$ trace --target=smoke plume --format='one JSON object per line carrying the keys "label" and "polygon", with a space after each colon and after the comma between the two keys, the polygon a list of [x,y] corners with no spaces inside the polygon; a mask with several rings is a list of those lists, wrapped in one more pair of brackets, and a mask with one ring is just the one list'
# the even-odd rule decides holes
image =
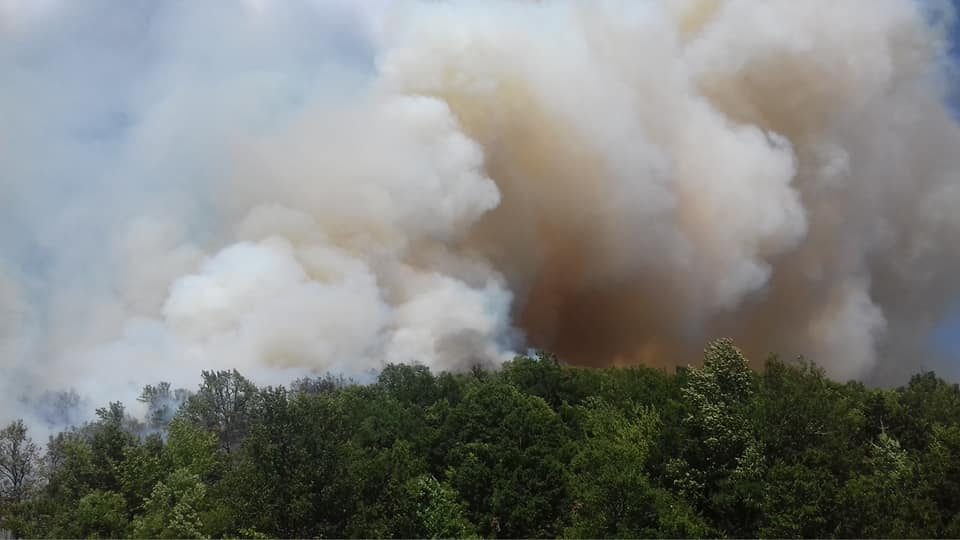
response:
{"label": "smoke plume", "polygon": [[200,370],[236,368],[261,383],[285,383],[303,373],[333,371],[363,378],[389,362],[416,362],[449,371],[499,363],[530,347],[550,349],[572,363],[675,365],[693,362],[706,340],[730,335],[757,360],[769,352],[808,356],[835,377],[887,381],[925,367],[956,373],[930,339],[957,301],[960,255],[952,246],[960,231],[960,128],[948,110],[950,5],[902,0],[711,0],[551,2],[78,2],[7,0],[0,2],[0,224],[0,366],[4,371],[0,417],[23,415],[32,395],[67,387],[98,404],[161,380],[192,387]]}

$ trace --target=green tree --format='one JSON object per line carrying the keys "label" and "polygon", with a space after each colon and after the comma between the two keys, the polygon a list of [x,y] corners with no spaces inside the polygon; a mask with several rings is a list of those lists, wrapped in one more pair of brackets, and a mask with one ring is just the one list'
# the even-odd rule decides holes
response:
{"label": "green tree", "polygon": [[105,491],[120,492],[122,488],[120,480],[120,465],[125,459],[128,448],[135,446],[138,442],[135,436],[128,431],[125,424],[126,416],[124,406],[118,402],[113,402],[107,407],[97,409],[96,414],[99,420],[89,427],[92,462],[96,474],[91,487]]}
{"label": "green tree", "polygon": [[419,536],[416,500],[410,496],[409,483],[426,472],[423,460],[417,456],[409,442],[400,440],[386,448],[361,447],[350,441],[341,448],[344,464],[335,480],[339,493],[345,494],[344,501],[350,510],[345,527],[345,535],[349,537],[391,537],[406,538]]}
{"label": "green tree", "polygon": [[424,474],[413,479],[408,483],[409,497],[415,503],[417,522],[413,536],[429,538],[464,538],[476,536],[476,531],[464,514],[464,506],[455,490],[447,484],[440,482],[431,475]]}
{"label": "green tree", "polygon": [[221,459],[217,436],[213,433],[204,430],[182,419],[176,419],[169,426],[167,443],[164,449],[165,458],[170,462],[173,468],[184,469],[203,479],[215,474],[221,466]]}
{"label": "green tree", "polygon": [[231,452],[239,448],[247,432],[258,393],[257,387],[235,370],[230,371],[203,371],[201,384],[197,393],[189,397],[181,410],[184,416],[196,425],[216,434],[224,451]]}
{"label": "green tree", "polygon": [[935,531],[929,530],[927,520],[920,518],[929,513],[930,508],[924,508],[926,501],[915,496],[916,487],[915,466],[910,456],[893,437],[882,431],[876,441],[871,443],[866,471],[852,476],[840,490],[839,503],[842,510],[840,522],[836,534],[845,537],[930,537]]}
{"label": "green tree", "polygon": [[173,539],[204,538],[203,527],[200,516],[206,502],[206,487],[197,475],[184,468],[176,470],[162,482],[158,483],[144,505],[144,514],[136,519],[133,530],[134,536],[138,538],[169,538]]}
{"label": "green tree", "polygon": [[556,536],[560,531],[568,504],[563,471],[570,457],[566,452],[568,435],[559,417],[542,398],[526,395],[513,386],[498,381],[480,380],[467,389],[462,401],[451,410],[444,425],[441,437],[447,449],[447,474],[450,484],[467,503],[467,515],[477,527],[479,533],[486,536],[531,537]]}
{"label": "green tree", "polygon": [[936,376],[933,371],[913,376],[905,387],[896,389],[897,407],[887,420],[886,428],[910,451],[924,451],[930,443],[935,425],[947,426],[960,424],[960,384],[950,384]]}
{"label": "green tree", "polygon": [[761,444],[751,429],[750,413],[756,388],[755,376],[745,358],[729,339],[720,339],[710,344],[705,351],[704,366],[699,369],[691,369],[681,391],[687,415],[683,418],[684,439],[679,456],[668,463],[667,473],[678,491],[717,525],[724,533],[739,536],[753,536],[758,523],[763,496],[761,480],[764,474],[765,460]]}
{"label": "green tree", "polygon": [[387,393],[395,398],[400,402],[425,407],[438,400],[439,393],[434,376],[426,366],[418,365],[413,366],[392,364],[384,367],[379,376],[377,384],[385,389]]}
{"label": "green tree", "polygon": [[345,447],[349,435],[358,432],[345,409],[340,395],[333,393],[286,393],[282,388],[272,389],[262,390],[257,409],[252,419],[248,436],[217,490],[230,509],[235,529],[244,529],[272,536],[317,537],[346,537],[347,520],[355,512],[358,495],[364,487],[352,480],[345,470]]}
{"label": "green tree", "polygon": [[67,433],[60,433],[49,442],[46,457],[49,470],[46,490],[48,497],[60,505],[70,505],[96,487],[98,473],[94,461],[93,451],[90,444],[75,434]]}
{"label": "green tree", "polygon": [[114,492],[94,490],[81,498],[74,513],[74,524],[77,532],[76,536],[91,538],[123,538],[127,536],[128,520],[126,502],[121,494]]}
{"label": "green tree", "polygon": [[150,495],[154,486],[166,475],[169,469],[168,462],[163,456],[164,449],[162,441],[158,435],[151,435],[142,445],[130,446],[125,449],[124,460],[118,464],[118,473],[122,492],[125,497],[127,506],[134,510],[139,510],[144,502]]}
{"label": "green tree", "polygon": [[577,407],[582,440],[572,461],[569,483],[572,497],[572,524],[565,530],[565,535],[575,537],[686,537],[706,535],[706,528],[688,506],[665,491],[654,487],[647,476],[644,465],[659,428],[659,418],[654,410],[636,406],[623,410],[595,397],[588,398],[582,406]]}
{"label": "green tree", "polygon": [[960,425],[945,426],[940,424],[933,424],[928,451],[920,458],[919,469],[920,492],[935,504],[938,512],[937,529],[931,536],[954,538],[960,538]]}

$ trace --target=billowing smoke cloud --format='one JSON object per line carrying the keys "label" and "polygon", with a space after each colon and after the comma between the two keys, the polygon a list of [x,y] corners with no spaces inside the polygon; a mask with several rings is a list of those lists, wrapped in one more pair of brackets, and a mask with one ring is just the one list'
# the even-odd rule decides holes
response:
{"label": "billowing smoke cloud", "polygon": [[364,378],[387,362],[420,362],[442,370],[497,364],[530,346],[550,349],[576,364],[691,363],[707,339],[729,334],[758,358],[770,351],[807,355],[834,375],[882,381],[930,366],[950,374],[950,364],[931,347],[931,334],[957,299],[960,256],[951,246],[960,231],[960,129],[947,108],[949,6],[890,0],[864,2],[717,0],[566,2],[72,2],[0,1],[0,174],[3,265],[0,282],[3,417],[24,413],[24,396],[68,386],[97,402],[132,395],[144,384],[164,380],[192,387],[201,368],[236,368],[262,383],[283,383],[305,372],[330,370]]}

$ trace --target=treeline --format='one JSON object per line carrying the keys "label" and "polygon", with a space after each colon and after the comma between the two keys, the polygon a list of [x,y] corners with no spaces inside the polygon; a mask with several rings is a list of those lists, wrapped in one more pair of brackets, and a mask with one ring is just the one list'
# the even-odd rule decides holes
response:
{"label": "treeline", "polygon": [[516,358],[497,371],[434,374],[422,366],[387,366],[375,384],[355,385],[333,378],[301,379],[289,387],[257,387],[237,372],[206,372],[196,393],[177,392],[164,384],[145,388],[142,399],[151,411],[146,423],[133,421],[118,402],[99,410],[97,420],[52,436],[42,454],[21,423],[10,424],[0,435],[0,527],[23,537],[141,537],[164,538],[241,537],[786,537],[960,537],[960,389],[929,373],[915,376],[901,389],[870,389],[859,383],[833,383],[812,363],[769,360],[761,373],[754,372],[731,342],[722,340],[708,346],[703,367],[666,372],[642,367],[595,369],[566,367],[549,355]]}

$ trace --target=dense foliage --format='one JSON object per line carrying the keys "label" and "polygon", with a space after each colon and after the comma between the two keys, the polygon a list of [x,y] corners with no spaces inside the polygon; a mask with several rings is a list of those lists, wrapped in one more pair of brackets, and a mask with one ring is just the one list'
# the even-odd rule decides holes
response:
{"label": "dense foliage", "polygon": [[812,363],[769,360],[763,372],[753,372],[729,340],[709,345],[702,367],[666,372],[643,367],[590,369],[562,366],[553,356],[520,357],[495,372],[433,373],[421,366],[389,365],[372,385],[354,385],[334,378],[302,379],[285,388],[259,388],[236,372],[205,372],[199,391],[189,394],[164,384],[146,388],[141,399],[150,411],[146,423],[133,421],[119,402],[99,410],[97,420],[52,437],[43,455],[19,422],[0,432],[0,527],[27,537],[555,537],[960,537],[960,389],[929,373],[915,376],[904,388],[875,390],[858,383],[833,383]]}

